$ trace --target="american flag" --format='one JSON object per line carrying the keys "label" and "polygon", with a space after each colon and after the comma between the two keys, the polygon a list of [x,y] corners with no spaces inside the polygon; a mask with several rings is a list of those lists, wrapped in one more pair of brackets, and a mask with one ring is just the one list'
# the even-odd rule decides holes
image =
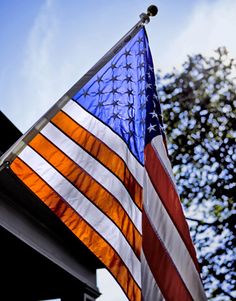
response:
{"label": "american flag", "polygon": [[169,160],[166,152],[160,106],[156,91],[154,69],[145,29],[141,27],[139,31],[101,68],[71,97],[29,143],[24,148],[13,161],[10,166],[13,171],[103,263],[118,282],[130,301],[174,300],[206,300],[199,274],[195,252],[176,189]]}

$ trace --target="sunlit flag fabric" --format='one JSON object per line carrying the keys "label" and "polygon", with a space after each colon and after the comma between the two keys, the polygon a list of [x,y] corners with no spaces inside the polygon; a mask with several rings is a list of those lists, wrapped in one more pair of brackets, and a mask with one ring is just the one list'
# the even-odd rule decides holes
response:
{"label": "sunlit flag fabric", "polygon": [[206,300],[201,283],[195,253],[176,190],[165,146],[160,106],[156,92],[154,70],[145,30],[142,26],[139,31],[99,70],[74,94],[16,157],[10,165],[12,170],[104,264],[118,282],[129,299],[133,301],[172,300]]}

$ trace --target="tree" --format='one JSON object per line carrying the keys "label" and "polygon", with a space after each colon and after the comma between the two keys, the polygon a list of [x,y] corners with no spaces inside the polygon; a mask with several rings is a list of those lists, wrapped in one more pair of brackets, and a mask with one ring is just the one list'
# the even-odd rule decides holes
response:
{"label": "tree", "polygon": [[236,108],[235,61],[229,58],[226,48],[218,48],[214,57],[206,58],[201,55],[189,56],[181,71],[174,69],[172,73],[158,77],[158,91],[162,105],[168,143],[169,153],[177,183],[181,200],[188,218],[191,232],[201,265],[203,282],[209,300],[235,300],[236,294],[235,288],[236,282],[235,276],[236,258],[234,248],[236,246],[235,229],[236,213],[234,199],[236,195],[236,145],[235,141],[236,135]]}

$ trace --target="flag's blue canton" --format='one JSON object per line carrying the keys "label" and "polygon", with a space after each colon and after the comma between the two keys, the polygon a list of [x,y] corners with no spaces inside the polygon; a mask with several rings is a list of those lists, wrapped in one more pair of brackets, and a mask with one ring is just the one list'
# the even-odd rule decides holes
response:
{"label": "flag's blue canton", "polygon": [[159,120],[160,120],[160,106],[157,97],[153,65],[145,30],[141,29],[133,39],[113,57],[113,59],[104,66],[81,90],[77,92],[73,99],[89,112],[106,124],[124,140],[133,154],[138,159],[140,163],[144,164],[144,146],[155,136],[161,132]]}

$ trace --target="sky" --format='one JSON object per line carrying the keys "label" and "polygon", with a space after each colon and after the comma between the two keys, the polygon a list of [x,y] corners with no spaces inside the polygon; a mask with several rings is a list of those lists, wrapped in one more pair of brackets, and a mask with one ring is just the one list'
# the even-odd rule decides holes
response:
{"label": "sky", "polygon": [[[236,57],[236,41],[234,32],[236,27],[236,0],[161,0],[157,1],[135,0],[79,0],[0,0],[0,110],[24,133],[92,66],[139,20],[139,15],[146,10],[151,3],[158,6],[159,12],[146,27],[155,68],[167,72],[171,71],[173,67],[179,68],[188,55],[200,53],[210,56],[214,55],[214,50],[220,46],[226,46],[231,57]],[[98,301],[123,301],[127,300],[108,272],[98,270],[98,286],[102,294]]]}

